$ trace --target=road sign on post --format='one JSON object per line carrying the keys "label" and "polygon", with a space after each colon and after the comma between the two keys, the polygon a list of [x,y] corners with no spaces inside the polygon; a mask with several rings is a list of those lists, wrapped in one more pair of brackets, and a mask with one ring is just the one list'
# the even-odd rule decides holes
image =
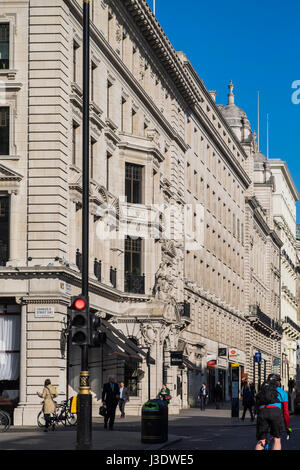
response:
{"label": "road sign on post", "polygon": [[262,354],[260,352],[256,352],[254,355],[254,361],[258,363],[261,363],[262,359]]}

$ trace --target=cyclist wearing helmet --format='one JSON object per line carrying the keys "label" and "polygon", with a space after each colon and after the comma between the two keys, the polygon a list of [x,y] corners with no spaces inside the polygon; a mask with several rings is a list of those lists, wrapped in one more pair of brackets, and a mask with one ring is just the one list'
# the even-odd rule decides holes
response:
{"label": "cyclist wearing helmet", "polygon": [[[262,389],[263,389],[265,385],[268,390],[269,398],[272,394],[276,397],[272,399],[266,399],[264,404],[258,400],[257,407],[257,437],[258,441],[254,450],[264,450],[267,440],[268,431],[273,438],[273,450],[281,450],[281,437],[283,430],[283,424],[285,424],[286,431],[289,435],[291,431],[289,427],[288,394],[280,387],[281,383],[281,378],[279,374],[270,374],[267,379],[267,383],[263,384]],[[276,396],[276,391],[277,393],[277,399]]]}

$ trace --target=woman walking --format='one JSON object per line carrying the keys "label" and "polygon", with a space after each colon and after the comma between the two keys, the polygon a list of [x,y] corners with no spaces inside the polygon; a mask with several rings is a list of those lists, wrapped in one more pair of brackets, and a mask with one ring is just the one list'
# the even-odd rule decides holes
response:
{"label": "woman walking", "polygon": [[[39,397],[44,399],[43,409],[45,421],[45,428],[44,432],[47,432],[49,427],[51,424],[51,415],[55,413],[56,404],[52,398],[58,395],[56,390],[51,384],[51,383],[50,379],[46,379],[44,384],[43,393],[37,392],[37,394]],[[52,430],[56,429],[55,428],[55,424],[53,422],[52,426]]]}

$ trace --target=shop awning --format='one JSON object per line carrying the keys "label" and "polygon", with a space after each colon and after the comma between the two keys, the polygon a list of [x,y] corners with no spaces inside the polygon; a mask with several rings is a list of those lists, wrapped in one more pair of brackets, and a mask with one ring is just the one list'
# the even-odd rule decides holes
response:
{"label": "shop awning", "polygon": [[[107,339],[107,344],[116,356],[122,357],[125,359],[137,362],[141,362],[145,359],[147,359],[147,353],[136,345],[119,330],[106,320],[101,319],[101,323],[100,330],[106,333]],[[155,360],[150,356],[150,364],[155,364]]]}
{"label": "shop awning", "polygon": [[187,357],[183,356],[183,363],[188,369],[200,372],[202,370],[200,366],[198,366],[187,359]]}

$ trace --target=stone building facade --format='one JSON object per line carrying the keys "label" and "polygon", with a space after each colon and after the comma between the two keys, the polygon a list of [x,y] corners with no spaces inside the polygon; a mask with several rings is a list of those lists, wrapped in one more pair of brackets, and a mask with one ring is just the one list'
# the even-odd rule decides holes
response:
{"label": "stone building facade", "polygon": [[[171,390],[170,414],[194,404],[202,381],[208,382],[211,400],[216,380],[222,381],[225,399],[231,398],[231,365],[239,365],[241,378],[245,373],[256,382],[273,367],[274,359],[280,356],[280,229],[273,216],[274,185],[269,165],[258,151],[255,136],[245,113],[234,104],[233,84],[229,85],[228,105],[216,105],[216,92],[208,91],[183,52],[175,52],[145,0],[93,0],[91,6],[90,191],[90,307],[101,319],[108,340],[102,347],[90,349],[89,359],[93,400],[93,414],[97,414],[103,384],[111,374],[129,385],[131,397],[126,413],[138,414],[148,395],[148,385],[153,398],[165,381]],[[75,0],[17,0],[3,3],[0,14],[1,41],[1,106],[0,193],[1,236],[0,282],[1,288],[0,319],[7,333],[1,336],[1,393],[15,399],[14,424],[34,424],[41,406],[37,394],[47,377],[58,387],[60,399],[77,394],[80,368],[80,349],[69,342],[68,327],[70,297],[80,293],[82,192],[81,159],[82,99],[82,3]],[[171,365],[172,351],[183,351],[182,367]],[[257,350],[263,354],[263,365],[258,367],[253,358]],[[148,350],[151,356],[150,381],[145,357]]]}
{"label": "stone building facade", "polygon": [[287,166],[286,162],[279,159],[269,159],[270,167],[274,180],[275,190],[273,196],[273,215],[275,222],[279,228],[279,235],[283,245],[281,249],[281,256],[280,265],[281,277],[280,316],[283,329],[283,335],[281,343],[281,369],[282,383],[287,391],[289,377],[296,378],[297,362],[296,358],[298,345],[300,337],[300,330],[297,312],[298,308],[297,289],[297,258],[296,235],[296,203],[299,199],[299,195]]}

